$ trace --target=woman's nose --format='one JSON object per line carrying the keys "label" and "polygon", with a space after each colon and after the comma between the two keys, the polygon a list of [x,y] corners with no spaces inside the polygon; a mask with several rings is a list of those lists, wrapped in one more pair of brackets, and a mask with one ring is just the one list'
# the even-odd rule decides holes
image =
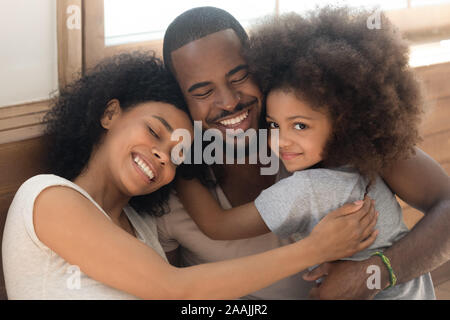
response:
{"label": "woman's nose", "polygon": [[170,160],[170,158],[167,152],[161,150],[157,148],[153,148],[152,152],[154,156],[158,159],[159,162],[163,165],[167,164]]}

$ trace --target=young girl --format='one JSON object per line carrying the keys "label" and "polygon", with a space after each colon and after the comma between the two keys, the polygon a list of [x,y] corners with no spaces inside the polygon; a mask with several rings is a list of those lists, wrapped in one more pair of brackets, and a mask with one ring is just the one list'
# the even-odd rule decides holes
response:
{"label": "young girl", "polygon": [[[186,113],[181,93],[159,59],[143,54],[124,54],[106,61],[78,81],[61,91],[54,107],[47,117],[47,128],[50,158],[49,164],[52,174],[38,175],[27,180],[17,192],[8,213],[2,244],[3,266],[8,299],[129,299],[142,298],[165,299],[214,299],[237,298],[319,263],[340,258],[364,249],[374,241],[373,225],[375,221],[373,211],[361,210],[353,214],[348,214],[361,206],[347,206],[316,227],[309,237],[295,244],[249,257],[185,268],[176,268],[168,264],[158,240],[154,215],[162,213],[170,190],[168,185],[175,176],[175,165],[170,161],[171,150],[180,141],[172,141],[171,134],[178,127],[193,131],[191,121]],[[333,237],[324,237],[331,232]],[[336,249],[334,242],[341,244]],[[153,215],[138,214],[147,212]]]}
{"label": "young girl", "polygon": [[[295,240],[304,239],[327,213],[347,202],[362,199],[366,193],[375,201],[379,216],[377,227],[380,233],[375,242],[367,249],[352,256],[349,260],[365,260],[375,253],[385,259],[381,252],[409,232],[402,220],[402,211],[394,195],[376,173],[396,160],[409,155],[418,139],[418,119],[421,111],[419,89],[408,66],[407,48],[397,37],[393,28],[383,16],[381,30],[370,30],[365,27],[369,12],[355,12],[347,8],[336,9],[324,8],[305,18],[292,14],[264,22],[252,35],[247,57],[252,72],[266,96],[266,120],[269,130],[279,130],[279,149],[274,149],[286,169],[293,174],[262,192],[254,202],[228,210],[222,210],[205,188],[196,180],[179,181],[177,190],[181,200],[190,214],[205,234],[216,240],[247,238],[271,231],[282,237],[292,236]],[[390,287],[376,295],[375,299],[435,299],[431,276],[427,274],[403,284],[395,285],[395,270],[392,270]],[[190,197],[201,192],[204,196],[202,203],[192,201]]]}

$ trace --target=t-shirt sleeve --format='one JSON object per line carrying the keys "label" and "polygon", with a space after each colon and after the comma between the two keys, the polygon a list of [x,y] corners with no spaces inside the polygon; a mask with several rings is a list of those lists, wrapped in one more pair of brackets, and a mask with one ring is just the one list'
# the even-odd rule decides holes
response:
{"label": "t-shirt sleeve", "polygon": [[314,205],[312,188],[309,177],[305,174],[295,172],[293,176],[282,180],[262,192],[255,201],[255,205],[269,229],[280,237],[286,237],[295,233],[299,233],[305,236],[309,233],[311,226],[315,225],[319,220],[314,209]]}

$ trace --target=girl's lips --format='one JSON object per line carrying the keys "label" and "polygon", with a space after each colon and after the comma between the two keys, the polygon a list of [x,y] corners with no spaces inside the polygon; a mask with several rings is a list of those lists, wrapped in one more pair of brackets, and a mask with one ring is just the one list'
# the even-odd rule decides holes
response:
{"label": "girl's lips", "polygon": [[291,160],[302,154],[302,153],[285,152],[280,152],[280,155],[283,160]]}

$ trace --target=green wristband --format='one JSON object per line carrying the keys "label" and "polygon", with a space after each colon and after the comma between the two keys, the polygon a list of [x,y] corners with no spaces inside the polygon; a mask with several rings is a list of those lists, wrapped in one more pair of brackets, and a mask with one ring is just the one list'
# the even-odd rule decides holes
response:
{"label": "green wristband", "polygon": [[382,260],[388,270],[389,274],[389,278],[390,284],[386,289],[392,287],[396,285],[397,279],[396,275],[395,275],[391,265],[390,261],[382,252],[378,251],[376,251],[376,252],[372,254],[372,256],[375,255],[379,256]]}

